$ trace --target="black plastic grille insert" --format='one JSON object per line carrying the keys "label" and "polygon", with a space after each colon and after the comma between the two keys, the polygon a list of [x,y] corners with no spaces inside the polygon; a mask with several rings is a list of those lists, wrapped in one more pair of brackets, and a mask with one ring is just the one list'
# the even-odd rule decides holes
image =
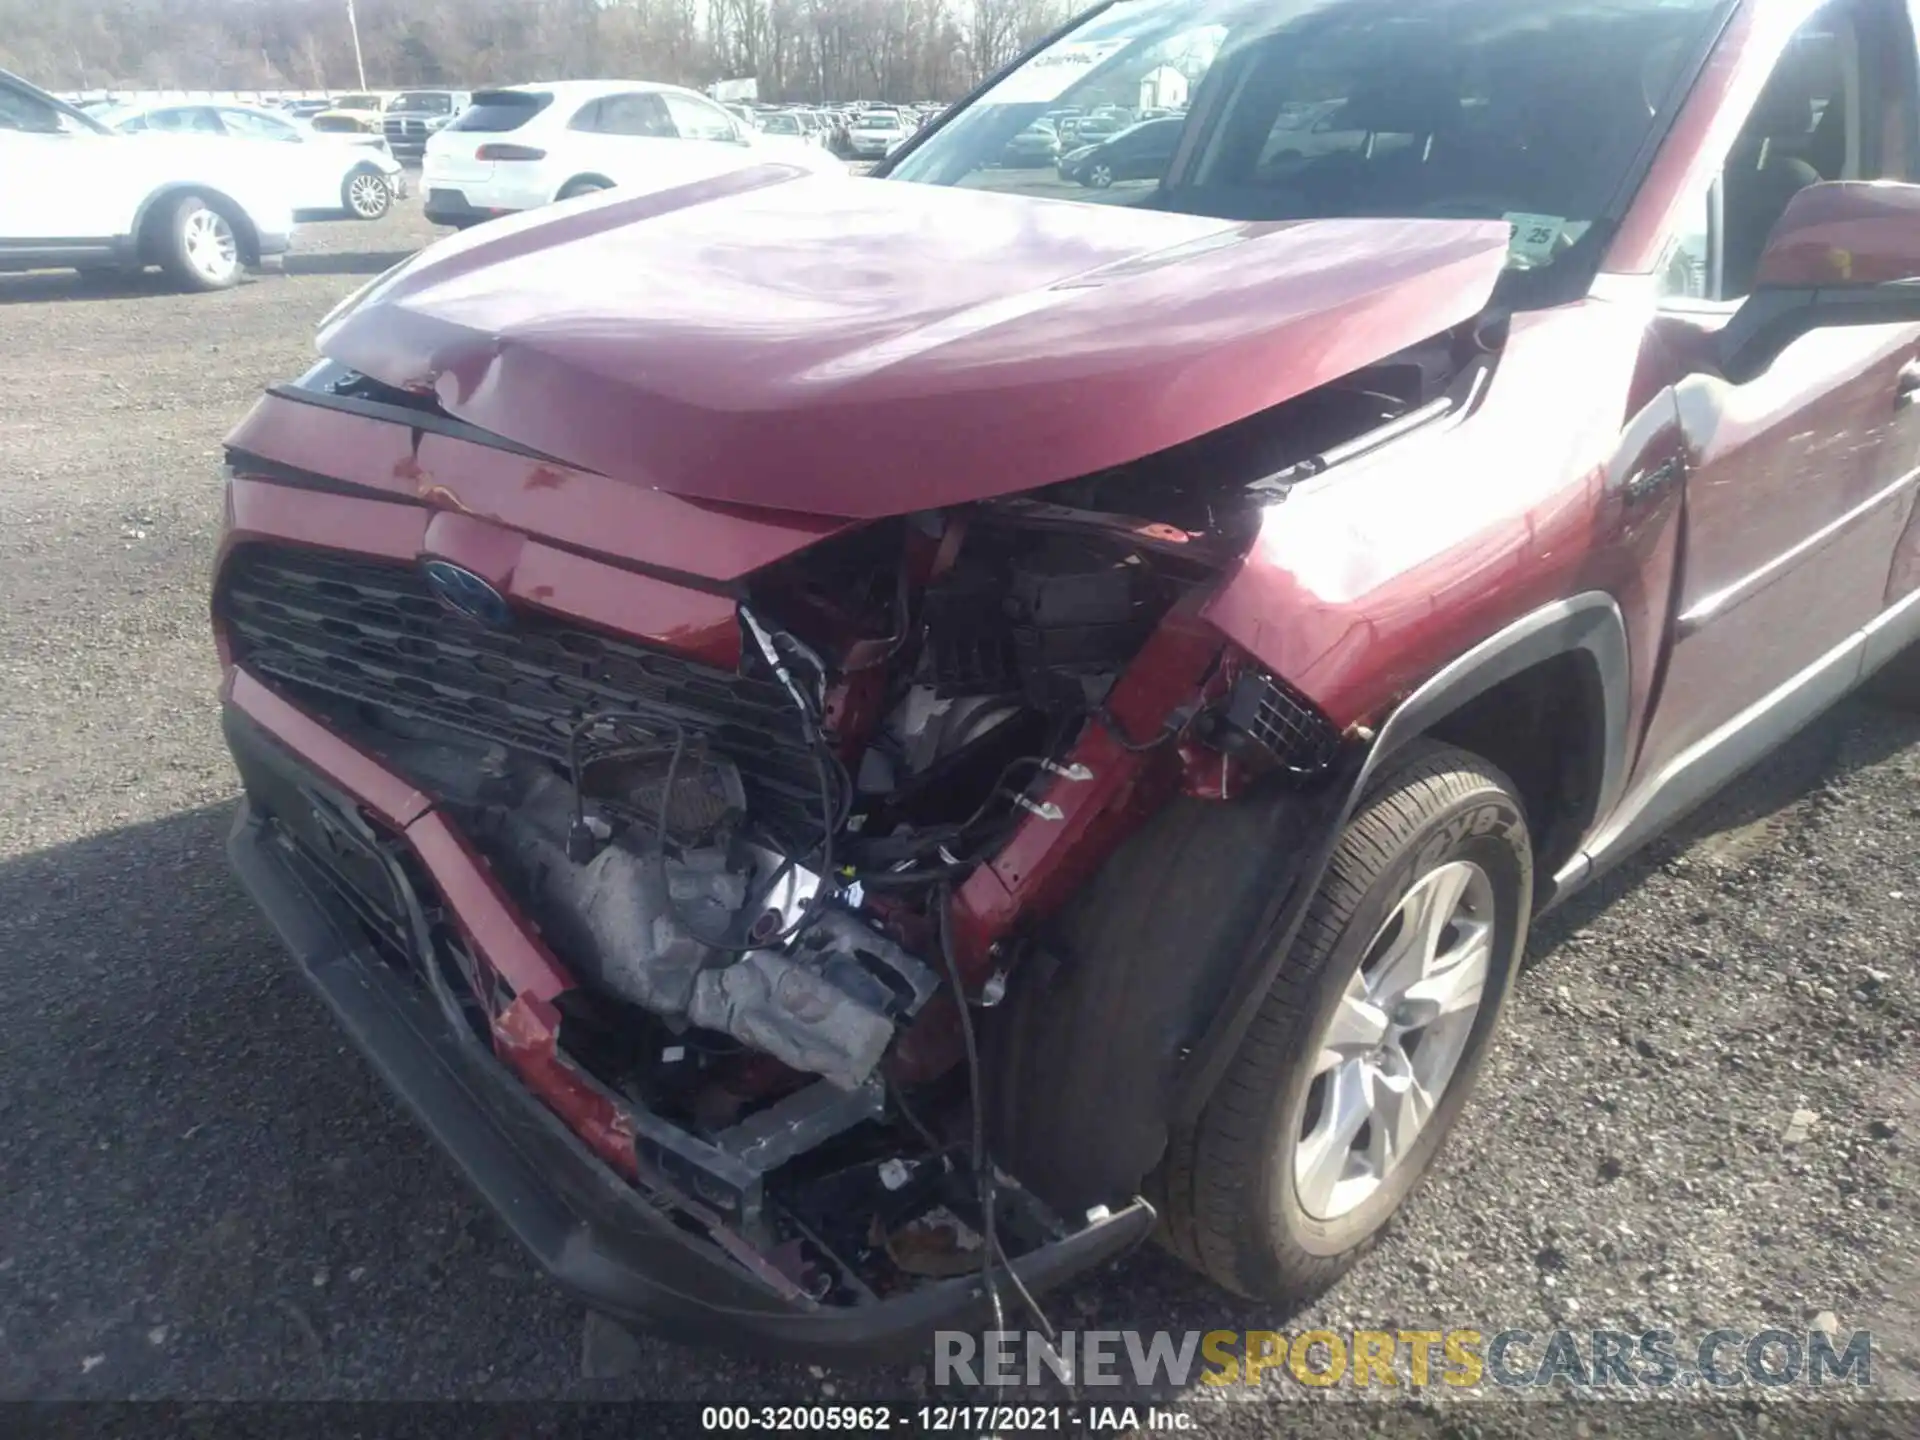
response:
{"label": "black plastic grille insert", "polygon": [[373,712],[413,727],[440,727],[551,761],[565,762],[568,733],[588,713],[619,710],[675,724],[738,766],[754,813],[779,833],[807,837],[818,829],[818,775],[790,699],[776,682],[733,673],[535,613],[518,611],[511,629],[490,629],[447,610],[412,565],[287,546],[256,544],[237,549],[222,576],[217,598],[239,663],[309,707],[349,726]]}

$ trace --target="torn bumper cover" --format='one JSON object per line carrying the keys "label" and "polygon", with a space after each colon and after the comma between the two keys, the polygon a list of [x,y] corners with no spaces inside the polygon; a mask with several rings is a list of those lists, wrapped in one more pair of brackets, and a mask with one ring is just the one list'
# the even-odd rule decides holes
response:
{"label": "torn bumper cover", "polygon": [[[348,1033],[550,1275],[586,1304],[627,1321],[696,1339],[804,1358],[859,1363],[906,1357],[922,1349],[937,1329],[977,1327],[989,1318],[989,1302],[977,1275],[930,1282],[901,1295],[854,1305],[821,1305],[754,1272],[735,1250],[704,1233],[668,1201],[637,1187],[607,1163],[604,1128],[590,1145],[530,1090],[474,1029],[449,1012],[445,995],[393,960],[406,939],[380,935],[343,879],[359,856],[341,854],[341,821],[358,810],[336,762],[349,757],[360,776],[405,785],[335,737],[312,765],[299,759],[265,714],[249,714],[229,696],[224,727],[248,791],[228,842],[233,869]],[[1137,1202],[1012,1261],[1025,1286],[1038,1293],[1114,1257],[1143,1240],[1155,1222],[1151,1206]],[[486,884],[478,863],[462,849],[424,848],[390,837],[384,844],[438,889],[456,929],[473,929],[456,898]],[[445,873],[465,863],[474,875]],[[416,972],[434,960],[414,955]],[[315,847],[337,851],[322,863]]]}

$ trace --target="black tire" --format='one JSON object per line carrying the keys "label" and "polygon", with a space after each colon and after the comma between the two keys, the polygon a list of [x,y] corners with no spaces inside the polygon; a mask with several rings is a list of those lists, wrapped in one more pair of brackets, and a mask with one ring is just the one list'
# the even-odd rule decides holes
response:
{"label": "black tire", "polygon": [[[172,282],[183,289],[195,291],[222,290],[237,284],[244,272],[239,245],[239,229],[234,219],[222,205],[194,192],[168,200],[154,223],[154,258]],[[223,261],[215,265],[202,248],[205,243],[223,248]]]}
{"label": "black tire", "polygon": [[347,213],[357,219],[370,222],[380,220],[390,211],[393,201],[392,188],[383,173],[374,166],[361,166],[348,174],[342,184],[341,198],[343,207]]}
{"label": "black tire", "polygon": [[556,200],[565,200],[588,194],[604,191],[612,187],[606,182],[598,179],[584,178],[570,181],[558,194]]}
{"label": "black tire", "polygon": [[78,284],[85,290],[108,290],[132,284],[142,274],[138,267],[115,264],[95,264],[77,267]]}
{"label": "black tire", "polygon": [[[1283,1304],[1298,1302],[1325,1290],[1369,1249],[1429,1167],[1470,1092],[1525,943],[1532,898],[1531,843],[1514,787],[1496,768],[1464,750],[1424,742],[1410,748],[1373,782],[1344,832],[1289,955],[1218,1088],[1192,1129],[1173,1133],[1157,1184],[1171,1248],[1230,1291]],[[1313,1066],[1327,1024],[1382,927],[1421,878],[1458,859],[1473,862],[1490,882],[1491,943],[1481,1000],[1448,1083],[1402,1159],[1367,1199],[1334,1220],[1316,1219],[1304,1210],[1294,1180],[1294,1153],[1314,1083]]]}
{"label": "black tire", "polygon": [[1096,163],[1085,168],[1085,183],[1091,187],[1101,189],[1110,188],[1115,181],[1111,166],[1105,163]]}

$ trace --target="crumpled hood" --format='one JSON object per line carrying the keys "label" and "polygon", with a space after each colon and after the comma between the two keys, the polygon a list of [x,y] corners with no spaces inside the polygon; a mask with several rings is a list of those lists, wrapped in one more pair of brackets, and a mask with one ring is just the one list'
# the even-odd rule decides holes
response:
{"label": "crumpled hood", "polygon": [[454,416],[581,468],[686,496],[844,517],[876,517],[1023,491],[1140,457],[1255,413],[1464,320],[1483,307],[1506,258],[1507,226],[1481,221],[1350,220],[1255,224],[899,182],[810,175],[773,164],[650,195],[605,195],[481,227],[422,252],[326,321],[318,341],[323,354],[387,384],[431,389]]}

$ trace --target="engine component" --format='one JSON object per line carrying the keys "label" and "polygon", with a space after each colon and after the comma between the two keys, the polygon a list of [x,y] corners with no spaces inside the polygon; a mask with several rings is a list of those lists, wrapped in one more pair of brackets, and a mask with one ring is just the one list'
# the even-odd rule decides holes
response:
{"label": "engine component", "polygon": [[[747,801],[738,768],[732,763],[684,760],[676,768],[665,750],[632,759],[588,757],[583,765],[583,784],[591,794],[618,796],[621,810],[657,822],[664,818],[665,834],[681,845],[709,840],[726,820],[745,812]],[[674,771],[671,797],[666,792],[669,769]]]}
{"label": "engine component", "polygon": [[[887,730],[905,761],[906,773],[917,776],[945,756],[979,738],[1018,714],[1018,707],[995,695],[942,696],[932,685],[914,685],[888,720]],[[886,783],[865,783],[874,776],[863,775],[863,788],[873,790],[892,789],[891,776]]]}
{"label": "engine component", "polygon": [[842,991],[874,1009],[898,1020],[913,1016],[940,985],[936,973],[898,945],[845,910],[827,909],[793,941],[791,949],[796,958],[811,966]]}
{"label": "engine component", "polygon": [[729,1034],[795,1068],[817,1074],[843,1090],[856,1090],[874,1070],[892,1037],[894,1025],[887,1017],[848,995],[819,971],[770,950],[756,950],[723,967],[699,972],[687,1013],[693,1023]]}
{"label": "engine component", "polygon": [[[652,848],[652,827],[636,826],[602,846],[586,864],[571,860],[564,846],[572,809],[567,785],[543,769],[525,783],[516,803],[495,811],[493,835],[556,947],[587,986],[675,1021],[723,1032],[799,1070],[821,1075],[839,1089],[854,1090],[867,1080],[892,1038],[896,1021],[914,1015],[936,986],[932,972],[850,912],[827,908],[789,943],[790,954],[769,948],[740,953],[714,942],[746,926],[746,943],[789,929],[811,904],[821,878],[767,848],[741,843],[684,848],[664,856]],[[694,768],[695,795],[723,795],[739,783],[723,774],[703,776]],[[726,771],[726,762],[704,761],[702,767]]]}
{"label": "engine component", "polygon": [[924,644],[921,679],[940,696],[1021,697],[1028,705],[1054,713],[1072,713],[1097,703],[1121,667],[1132,657],[1170,600],[1152,569],[1125,547],[1079,536],[1047,532],[1025,532],[1010,542],[1006,531],[981,530],[970,537],[971,545],[951,574],[928,588],[923,599]]}

